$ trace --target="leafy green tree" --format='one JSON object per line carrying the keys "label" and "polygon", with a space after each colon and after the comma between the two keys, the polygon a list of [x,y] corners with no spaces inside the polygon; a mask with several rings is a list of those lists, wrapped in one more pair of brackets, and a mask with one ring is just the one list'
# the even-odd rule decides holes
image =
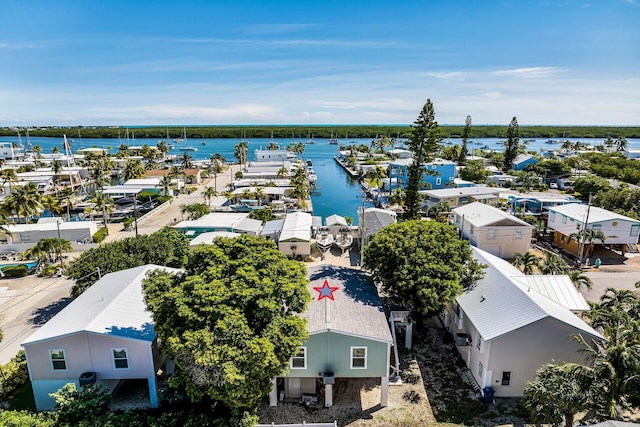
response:
{"label": "leafy green tree", "polygon": [[537,163],[529,165],[524,169],[529,172],[534,172],[548,179],[563,178],[571,176],[571,168],[568,163],[558,160],[552,159],[547,160],[543,160]]}
{"label": "leafy green tree", "polygon": [[481,160],[476,160],[472,161],[467,161],[465,167],[460,169],[460,176],[463,180],[470,181],[476,183],[484,183],[491,172],[484,167]]}
{"label": "leafy green tree", "polygon": [[378,231],[364,249],[363,258],[363,266],[371,272],[376,283],[380,283],[385,292],[395,301],[408,307],[420,328],[424,318],[438,313],[450,302],[463,291],[464,286],[472,285],[463,279],[473,277],[472,282],[479,278],[477,274],[482,267],[473,258],[469,243],[458,236],[457,229],[449,224],[433,221],[410,220],[396,224],[392,224]]}
{"label": "leafy green tree", "polygon": [[91,385],[84,386],[78,389],[74,383],[70,382],[65,385],[55,393],[49,395],[54,398],[56,402],[55,406],[57,410],[58,422],[63,425],[78,425],[82,420],[101,417],[109,412],[109,404],[111,400],[111,393],[106,389],[99,386]]}
{"label": "leafy green tree", "polygon": [[252,210],[249,214],[249,218],[254,219],[260,220],[264,223],[272,220],[275,218],[274,214],[271,208],[267,207],[264,208]]}
{"label": "leafy green tree", "polygon": [[546,364],[537,371],[535,380],[528,383],[524,390],[523,406],[529,410],[533,422],[537,425],[546,424],[559,425],[564,421],[565,427],[572,427],[577,414],[588,409],[589,402],[588,393],[584,392],[583,386],[564,365],[552,364]]}
{"label": "leafy green tree", "polygon": [[507,129],[507,138],[505,143],[505,147],[503,161],[503,165],[502,169],[506,172],[512,168],[514,160],[520,151],[519,130],[518,122],[516,117],[514,116]]}
{"label": "leafy green tree", "polygon": [[128,238],[106,243],[98,247],[85,252],[65,269],[65,274],[68,278],[75,279],[76,283],[72,289],[72,297],[76,297],[98,280],[98,268],[101,275],[148,264],[154,264],[180,268],[185,264],[190,242],[183,234],[173,228],[166,227],[152,234]]}
{"label": "leafy green tree", "polygon": [[285,373],[291,357],[307,337],[305,321],[300,315],[305,309],[310,297],[307,287],[308,280],[303,264],[287,259],[272,242],[261,237],[242,235],[234,239],[218,239],[211,245],[200,245],[191,252],[185,274],[173,275],[159,271],[153,272],[144,283],[146,303],[153,315],[156,330],[163,346],[176,363],[176,373],[170,378],[170,385],[184,389],[193,401],[201,401],[205,396],[230,408],[254,410],[272,387],[271,379]]}
{"label": "leafy green tree", "polygon": [[405,191],[405,210],[404,214],[407,219],[416,219],[420,218],[421,199],[419,193],[423,176],[425,164],[432,160],[435,154],[438,150],[441,137],[438,124],[435,120],[435,111],[430,99],[428,99],[411,128],[411,134],[408,141],[409,148],[412,153],[412,162],[408,169],[408,182]]}
{"label": "leafy green tree", "polygon": [[575,180],[573,187],[576,192],[580,193],[581,197],[585,200],[589,199],[589,193],[594,195],[602,191],[606,191],[611,187],[609,182],[607,179],[594,175],[590,175],[585,177],[579,178]]}
{"label": "leafy green tree", "polygon": [[180,211],[182,215],[187,214],[187,220],[194,220],[199,218],[209,213],[209,207],[202,203],[193,203],[191,204],[184,204],[180,205]]}

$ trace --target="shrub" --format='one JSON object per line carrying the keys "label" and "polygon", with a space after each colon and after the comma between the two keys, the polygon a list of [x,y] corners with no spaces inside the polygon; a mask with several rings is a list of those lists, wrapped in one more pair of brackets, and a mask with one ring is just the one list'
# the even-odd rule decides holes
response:
{"label": "shrub", "polygon": [[108,234],[108,229],[105,227],[101,227],[92,237],[94,243],[99,243],[103,241],[107,236]]}
{"label": "shrub", "polygon": [[42,268],[42,269],[38,274],[39,277],[49,277],[53,276],[56,272],[58,270],[59,266],[58,264],[52,264],[47,266]]}
{"label": "shrub", "polygon": [[20,350],[7,364],[1,366],[0,368],[3,374],[0,378],[0,386],[5,396],[11,396],[28,381],[28,373],[26,359],[24,350]]}
{"label": "shrub", "polygon": [[172,196],[166,195],[162,195],[164,196],[160,196],[156,199],[159,204],[162,204],[172,199]]}
{"label": "shrub", "polygon": [[109,412],[109,405],[111,398],[110,392],[106,389],[99,386],[91,385],[84,386],[78,389],[74,383],[68,383],[56,392],[49,395],[57,400],[55,405],[58,412],[58,420],[62,423],[67,423],[71,425],[77,425],[81,420],[94,418],[103,416]]}
{"label": "shrub", "polygon": [[11,277],[24,277],[28,275],[28,267],[25,265],[17,265],[13,266],[8,266],[2,269],[2,273],[6,276]]}

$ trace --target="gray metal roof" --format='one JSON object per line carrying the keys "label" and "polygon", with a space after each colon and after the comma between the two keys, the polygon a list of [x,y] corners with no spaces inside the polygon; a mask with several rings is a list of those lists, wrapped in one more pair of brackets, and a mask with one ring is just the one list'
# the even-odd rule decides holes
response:
{"label": "gray metal roof", "polygon": [[[308,268],[310,283],[308,288],[313,298],[308,308],[303,315],[308,321],[307,330],[312,334],[331,330],[332,331],[387,342],[392,342],[391,332],[376,289],[369,275],[355,269],[325,265]],[[322,287],[326,279],[331,287],[338,287],[337,291],[333,292],[334,300],[326,298],[318,300],[319,293],[313,287]]]}
{"label": "gray metal roof", "polygon": [[108,274],[93,285],[24,341],[21,345],[25,345],[82,332],[89,332],[145,341],[152,341],[156,336],[151,315],[146,309],[142,291],[142,281],[148,272],[159,268],[176,274],[181,270],[155,265],[146,265]]}
{"label": "gray metal roof", "polygon": [[382,228],[396,222],[396,213],[392,211],[376,208],[364,208],[364,218],[360,219],[361,225],[365,228],[367,235],[373,235]]}
{"label": "gray metal roof", "polygon": [[514,216],[495,207],[478,202],[474,202],[452,209],[456,214],[464,216],[465,220],[477,227],[482,227],[497,223],[501,223],[502,225],[519,226],[534,228],[531,225]]}
{"label": "gray metal roof", "polygon": [[482,250],[472,247],[474,257],[483,264],[488,265],[485,276],[472,288],[456,299],[458,303],[471,322],[485,340],[494,339],[534,323],[545,318],[551,317],[575,328],[579,332],[601,338],[601,335],[568,309],[552,299],[538,292],[532,287],[524,285],[516,279],[522,277],[522,272],[507,262]]}
{"label": "gray metal roof", "polygon": [[540,275],[536,274],[532,275],[512,276],[514,280],[556,302],[566,308],[572,311],[585,311],[590,308],[583,295],[578,292],[568,275]]}

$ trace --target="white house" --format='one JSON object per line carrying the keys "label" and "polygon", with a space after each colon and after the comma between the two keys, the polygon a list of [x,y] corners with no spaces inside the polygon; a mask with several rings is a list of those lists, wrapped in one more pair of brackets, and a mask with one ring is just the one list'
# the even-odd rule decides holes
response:
{"label": "white house", "polygon": [[149,271],[159,268],[175,273],[181,270],[152,265],[148,265],[107,274],[30,336],[23,342],[37,410],[52,410],[55,402],[49,395],[69,383],[94,382],[113,391],[120,381],[130,379],[146,379],[149,387],[149,403],[151,407],[158,407],[158,399],[156,373],[164,365],[164,356],[159,352],[151,313],[146,310],[142,289],[142,281]]}
{"label": "white house", "polygon": [[428,207],[443,202],[447,202],[451,208],[452,208],[476,201],[480,201],[484,203],[494,204],[498,202],[500,194],[502,190],[500,188],[484,186],[473,186],[469,187],[451,188],[429,190],[422,190],[418,192],[427,199],[425,202]]}
{"label": "white house", "polygon": [[533,226],[512,215],[497,208],[478,202],[475,202],[452,209],[451,221],[460,231],[462,237],[469,240],[471,244],[485,251],[502,258],[512,258],[515,253],[523,253],[528,252],[531,242]]}
{"label": "white house", "polygon": [[294,212],[286,215],[278,241],[279,250],[288,256],[296,257],[297,256],[305,257],[310,255],[311,247],[312,214],[304,212]]}
{"label": "white house", "polygon": [[445,324],[454,337],[458,351],[480,388],[492,387],[498,397],[520,397],[528,381],[534,380],[536,369],[551,361],[585,363],[584,355],[579,352],[581,346],[572,337],[579,334],[587,340],[602,339],[601,335],[574,313],[588,309],[586,302],[573,286],[566,286],[566,280],[559,280],[557,276],[535,276],[535,282],[509,263],[477,248],[472,248],[476,259],[481,263],[488,265],[484,278],[458,298],[445,317]]}
{"label": "white house", "polygon": [[5,225],[4,229],[0,229],[0,241],[5,241],[9,244],[28,243],[36,243],[42,239],[47,238],[59,238],[73,242],[80,242],[91,241],[92,237],[98,230],[98,222],[92,221],[75,221],[67,222],[58,217],[51,217],[47,218],[40,218],[37,223]]}
{"label": "white house", "polygon": [[[577,233],[586,228],[601,231],[605,236],[605,245],[622,244],[623,255],[627,244],[637,244],[640,231],[640,221],[598,207],[579,204],[568,204],[549,208],[548,227],[554,230],[554,243],[559,246],[571,252],[577,254],[579,250],[579,243],[574,239],[569,239],[570,234]],[[602,243],[596,241],[592,243]]]}

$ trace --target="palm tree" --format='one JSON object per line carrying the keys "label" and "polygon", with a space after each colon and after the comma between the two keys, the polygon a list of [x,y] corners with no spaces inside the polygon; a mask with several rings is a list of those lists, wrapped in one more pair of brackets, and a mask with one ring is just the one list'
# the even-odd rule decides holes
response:
{"label": "palm tree", "polygon": [[589,248],[586,253],[580,253],[577,255],[581,258],[580,260],[582,263],[582,258],[586,256],[587,257],[593,252],[594,248],[594,241],[597,240],[601,242],[604,246],[606,238],[606,234],[600,230],[593,229],[584,229],[569,235],[569,240],[575,240],[581,244],[581,250],[582,248],[582,244],[588,245]]}
{"label": "palm tree", "polygon": [[51,214],[59,215],[63,213],[66,207],[62,205],[60,200],[52,195],[43,195],[41,202],[44,208],[48,209]]}
{"label": "palm tree", "polygon": [[157,186],[160,187],[164,195],[166,196],[170,195],[170,192],[174,184],[173,183],[173,178],[171,174],[166,174],[160,178],[159,182]]}
{"label": "palm tree", "polygon": [[564,420],[565,427],[572,427],[576,414],[588,409],[589,400],[588,395],[584,391],[581,383],[562,364],[546,364],[537,370],[535,380],[528,383],[524,390],[523,404],[529,411],[536,424],[546,424],[559,425]]}
{"label": "palm tree", "polygon": [[12,190],[12,184],[18,181],[18,178],[14,169],[5,169],[0,172],[0,177],[2,180],[3,184],[3,188],[8,182],[9,186],[9,192],[13,191]]}
{"label": "palm tree", "polygon": [[141,161],[136,159],[137,160],[128,160],[125,164],[124,173],[124,177],[125,181],[132,179],[136,179],[144,177],[146,173],[144,166]]}
{"label": "palm tree", "polygon": [[616,150],[619,151],[627,151],[628,147],[628,143],[625,137],[623,136],[619,136],[615,141]]}
{"label": "palm tree", "polygon": [[247,162],[248,150],[248,144],[245,142],[239,142],[234,148],[234,157],[236,157],[241,165],[242,165]]}
{"label": "palm tree", "polygon": [[366,179],[369,184],[373,187],[380,187],[383,183],[383,179],[387,177],[388,175],[384,168],[380,166],[375,166],[377,167],[371,169],[367,172]]}
{"label": "palm tree", "polygon": [[389,195],[389,196],[388,200],[390,205],[395,205],[402,206],[404,203],[404,190],[401,188],[395,188]]}
{"label": "palm tree", "polygon": [[194,166],[192,162],[193,158],[189,153],[185,152],[184,152],[181,158],[181,165],[182,169],[190,169]]}
{"label": "palm tree", "polygon": [[280,179],[285,178],[289,175],[289,172],[287,168],[283,166],[277,172],[277,173],[276,177]]}
{"label": "palm tree", "polygon": [[41,200],[41,196],[34,183],[28,183],[27,185],[15,188],[5,199],[4,203],[9,211],[17,216],[19,221],[21,216],[25,216],[25,223],[28,223],[28,217],[42,211],[43,207],[40,201]]}
{"label": "palm tree", "polygon": [[545,275],[558,275],[567,274],[570,269],[569,265],[565,262],[563,258],[551,252],[546,251],[544,260],[539,264],[539,268],[541,273]]}
{"label": "palm tree", "polygon": [[212,187],[207,187],[203,190],[202,195],[205,200],[207,200],[209,209],[210,209],[211,199],[217,196],[218,194],[216,188]]}
{"label": "palm tree", "polygon": [[56,159],[52,162],[51,166],[52,172],[54,176],[54,181],[56,185],[56,191],[57,191],[60,180],[60,172],[61,172],[63,168],[62,163],[58,160]]}
{"label": "palm tree", "polygon": [[104,227],[108,229],[107,224],[107,213],[113,213],[114,209],[114,203],[112,199],[106,194],[102,192],[96,192],[90,200],[91,202],[96,204],[95,209],[102,212],[103,220]]}
{"label": "palm tree", "polygon": [[523,273],[527,275],[533,274],[535,268],[540,268],[540,258],[529,252],[525,253],[514,253],[513,262],[512,262],[514,266],[518,267],[523,266]]}
{"label": "palm tree", "polygon": [[592,288],[593,281],[587,276],[585,272],[579,269],[572,269],[567,274],[575,287],[579,290],[583,287],[589,290]]}
{"label": "palm tree", "polygon": [[606,145],[607,151],[607,152],[611,152],[613,147],[615,144],[615,142],[612,137],[608,136],[604,142],[605,147]]}
{"label": "palm tree", "polygon": [[267,195],[263,188],[258,186],[255,189],[254,195],[258,201],[259,207],[260,205],[261,207],[262,201]]}

